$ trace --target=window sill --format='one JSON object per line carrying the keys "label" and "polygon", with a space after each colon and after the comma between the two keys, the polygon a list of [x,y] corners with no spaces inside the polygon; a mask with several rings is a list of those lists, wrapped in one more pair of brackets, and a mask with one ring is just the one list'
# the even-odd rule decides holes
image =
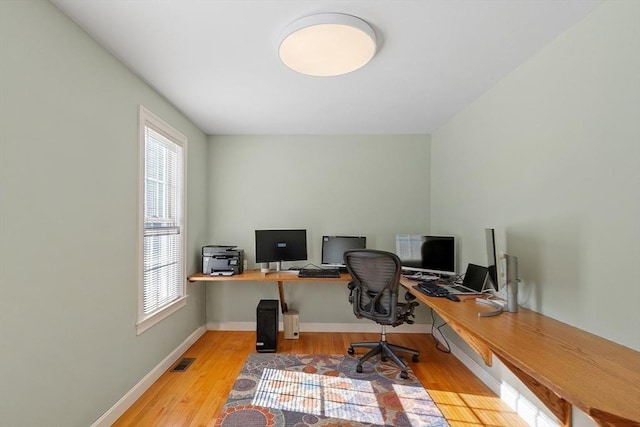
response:
{"label": "window sill", "polygon": [[141,320],[136,323],[137,335],[139,335],[145,331],[169,316],[178,310],[186,305],[187,294],[158,311]]}

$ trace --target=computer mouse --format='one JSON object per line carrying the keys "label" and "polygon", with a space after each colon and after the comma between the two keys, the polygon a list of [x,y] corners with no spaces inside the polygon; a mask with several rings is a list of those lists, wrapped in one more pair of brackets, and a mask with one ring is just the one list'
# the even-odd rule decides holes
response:
{"label": "computer mouse", "polygon": [[458,302],[461,300],[454,294],[448,293],[450,294],[446,295],[446,298],[452,301],[454,301]]}

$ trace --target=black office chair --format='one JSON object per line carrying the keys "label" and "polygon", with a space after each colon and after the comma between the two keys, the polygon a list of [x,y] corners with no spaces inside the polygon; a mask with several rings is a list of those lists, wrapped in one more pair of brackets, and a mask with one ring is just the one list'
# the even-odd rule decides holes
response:
{"label": "black office chair", "polygon": [[401,378],[408,378],[407,366],[393,351],[403,352],[412,354],[412,362],[418,362],[420,354],[417,350],[388,343],[386,339],[386,326],[394,327],[404,323],[413,324],[413,312],[418,303],[414,301],[415,297],[409,293],[405,294],[406,303],[398,302],[399,284],[401,269],[401,264],[399,259],[395,254],[383,251],[367,249],[347,250],[344,255],[344,261],[352,278],[348,286],[350,290],[349,300],[353,307],[354,313],[358,318],[365,318],[375,321],[382,326],[381,338],[379,342],[362,342],[352,343],[348,349],[350,355],[354,355],[354,348],[361,347],[371,350],[360,358],[357,365],[357,372],[362,373],[362,363],[379,353],[383,361],[388,358],[394,361],[401,369]]}

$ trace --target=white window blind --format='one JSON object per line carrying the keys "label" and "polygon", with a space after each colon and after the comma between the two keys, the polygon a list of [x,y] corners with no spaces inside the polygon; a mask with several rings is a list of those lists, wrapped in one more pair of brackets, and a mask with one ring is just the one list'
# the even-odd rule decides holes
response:
{"label": "white window blind", "polygon": [[[184,252],[183,195],[184,191],[183,174],[184,155],[181,141],[183,137],[163,122],[154,123],[155,116],[141,107],[141,120],[144,163],[143,168],[143,235],[142,288],[138,326],[146,320],[151,318],[184,297],[185,292],[184,277]],[[179,136],[174,137],[173,132]]]}

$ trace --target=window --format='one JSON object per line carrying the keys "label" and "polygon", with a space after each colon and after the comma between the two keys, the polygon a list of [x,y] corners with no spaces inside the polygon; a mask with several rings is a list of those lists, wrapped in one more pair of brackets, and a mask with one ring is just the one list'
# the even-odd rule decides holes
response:
{"label": "window", "polygon": [[140,223],[141,227],[140,242],[141,257],[137,330],[138,334],[144,331],[180,308],[186,305],[186,289],[184,269],[185,257],[184,219],[185,215],[185,176],[186,138],[162,120],[140,105],[139,110],[140,142]]}

